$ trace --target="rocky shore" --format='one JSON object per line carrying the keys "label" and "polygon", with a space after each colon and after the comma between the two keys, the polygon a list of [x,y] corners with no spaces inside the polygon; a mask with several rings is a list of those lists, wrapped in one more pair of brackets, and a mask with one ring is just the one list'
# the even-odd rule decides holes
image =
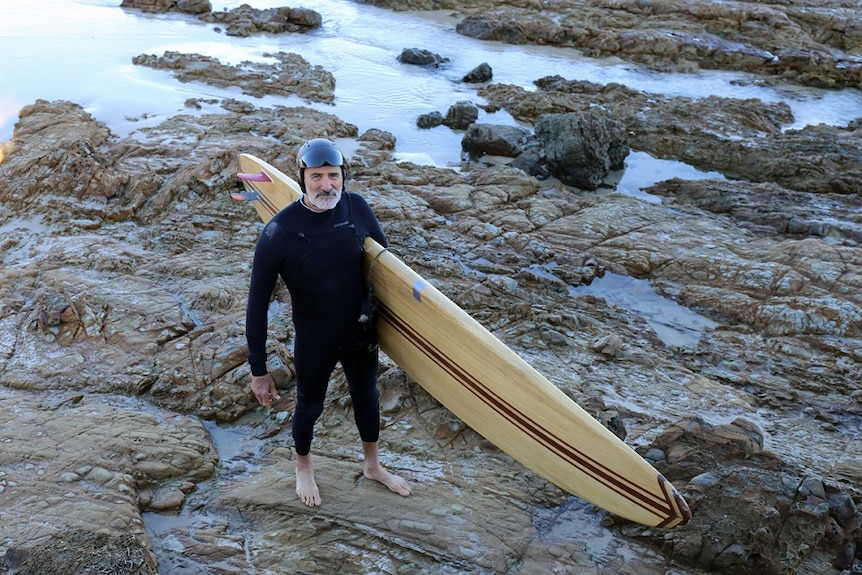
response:
{"label": "rocky shore", "polygon": [[[726,99],[669,97],[560,77],[543,77],[532,92],[488,80],[477,85],[477,106],[505,110],[529,128],[514,138],[493,126],[458,126],[474,156],[454,170],[395,161],[393,135],[357,127],[309,107],[262,107],[235,100],[220,100],[222,113],[181,115],[121,138],[74,102],[38,101],[21,110],[12,139],[0,148],[0,574],[304,573],[846,574],[862,572],[862,118],[847,125],[786,129],[794,120],[786,104]],[[650,529],[619,520],[560,491],[473,433],[384,356],[380,378],[386,464],[410,480],[415,494],[401,499],[363,478],[345,383],[335,376],[315,444],[325,505],[312,510],[295,501],[289,421],[293,383],[290,319],[275,314],[270,349],[283,398],[271,412],[261,410],[248,390],[243,314],[251,257],[260,226],[252,209],[228,196],[238,189],[236,154],[251,153],[289,171],[297,145],[319,135],[355,142],[349,186],[367,197],[400,256],[572,397],[622,436],[681,490],[693,510],[690,524],[671,530]],[[761,81],[862,88],[862,17],[855,1],[757,3],[663,0],[464,2],[367,2],[395,10],[444,9],[458,13],[460,33],[481,39],[558,45],[678,71],[712,68],[752,72]],[[724,174],[722,179],[662,181],[646,190],[662,202],[645,202],[602,185],[562,185],[549,156],[544,124],[550,114],[574,114],[609,139],[581,138],[580,147],[603,177],[614,171],[613,150],[636,150]],[[169,69],[179,78],[239,88],[248,95],[293,93],[312,103],[333,101],[333,76],[295,54],[281,53],[273,66],[232,67],[200,54],[141,54],[135,64]],[[572,296],[572,290],[608,274],[647,280],[652,289],[716,323],[691,347],[667,345],[641,317],[599,296]],[[247,6],[216,16],[201,2],[125,2],[126,9],[179,9],[232,33],[295,33],[320,23],[309,11],[259,11]],[[171,515],[174,523],[154,538],[144,519]],[[290,298],[278,290],[275,308],[287,309]],[[483,149],[502,135],[512,146]]]}

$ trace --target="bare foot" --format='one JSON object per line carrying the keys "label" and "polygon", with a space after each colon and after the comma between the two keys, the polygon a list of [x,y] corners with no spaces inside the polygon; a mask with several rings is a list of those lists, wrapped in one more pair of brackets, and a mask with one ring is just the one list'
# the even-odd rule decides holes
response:
{"label": "bare foot", "polygon": [[321,500],[318,487],[315,480],[313,468],[311,464],[310,456],[298,456],[296,466],[296,493],[298,497],[305,505],[313,507],[321,505]]}
{"label": "bare foot", "polygon": [[365,477],[379,482],[386,486],[390,491],[406,497],[410,495],[411,491],[409,485],[402,477],[392,474],[380,465],[372,466],[366,465],[364,471]]}
{"label": "bare foot", "polygon": [[394,475],[389,472],[380,464],[378,454],[378,443],[363,442],[364,466],[364,477],[377,481],[383,484],[393,492],[406,497],[411,493],[409,486],[402,477]]}

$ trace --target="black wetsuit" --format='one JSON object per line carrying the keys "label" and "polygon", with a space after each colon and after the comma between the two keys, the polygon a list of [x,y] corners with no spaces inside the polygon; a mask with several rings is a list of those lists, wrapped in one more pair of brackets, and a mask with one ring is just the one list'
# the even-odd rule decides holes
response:
{"label": "black wetsuit", "polygon": [[297,379],[297,401],[292,426],[296,452],[301,455],[309,454],[315,422],[322,412],[329,378],[340,360],[347,379],[357,427],[363,442],[377,442],[379,435],[379,397],[377,386],[378,355],[373,332],[370,336],[358,321],[367,292],[362,270],[363,243],[366,236],[370,236],[386,247],[385,236],[371,208],[360,195],[345,192],[335,208],[322,213],[313,212],[297,201],[280,212],[264,227],[256,246],[250,284],[246,322],[250,366],[253,375],[266,375],[266,340],[269,302],[278,277],[282,277],[291,295],[295,336],[294,357]]}

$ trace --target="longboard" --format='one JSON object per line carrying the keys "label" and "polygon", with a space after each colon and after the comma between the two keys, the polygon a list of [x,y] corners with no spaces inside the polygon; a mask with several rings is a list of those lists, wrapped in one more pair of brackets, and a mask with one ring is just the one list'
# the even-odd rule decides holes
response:
{"label": "longboard", "polygon": [[[481,435],[528,468],[560,488],[618,516],[648,526],[669,528],[687,523],[692,514],[680,493],[651,465],[469,315],[378,242],[368,237],[365,242],[365,272],[370,274],[380,306],[378,333],[381,350],[444,406]],[[251,201],[264,223],[302,194],[298,184],[273,166],[250,154],[239,154],[239,175],[247,193],[233,193],[233,199]]]}

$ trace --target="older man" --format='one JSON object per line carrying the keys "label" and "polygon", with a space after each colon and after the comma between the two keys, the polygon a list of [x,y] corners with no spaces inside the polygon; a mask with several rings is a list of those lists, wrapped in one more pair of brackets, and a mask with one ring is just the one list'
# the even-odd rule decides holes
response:
{"label": "older man", "polygon": [[292,426],[296,455],[296,494],[308,506],[320,506],[321,498],[314,474],[310,451],[315,423],[322,412],[329,379],[339,361],[347,380],[364,455],[364,475],[385,485],[392,491],[403,496],[410,495],[410,488],[404,479],[389,472],[379,463],[378,450],[380,420],[377,384],[378,354],[374,329],[359,321],[367,291],[362,271],[363,243],[368,235],[386,247],[385,236],[371,208],[359,194],[342,191],[346,176],[344,156],[330,140],[314,139],[302,145],[297,154],[298,180],[303,193],[299,199],[274,216],[261,232],[255,252],[248,299],[246,325],[253,393],[262,405],[269,407],[279,395],[266,366],[266,345],[269,301],[278,277],[282,277],[291,295],[295,333],[294,353],[297,382],[297,400]]}

